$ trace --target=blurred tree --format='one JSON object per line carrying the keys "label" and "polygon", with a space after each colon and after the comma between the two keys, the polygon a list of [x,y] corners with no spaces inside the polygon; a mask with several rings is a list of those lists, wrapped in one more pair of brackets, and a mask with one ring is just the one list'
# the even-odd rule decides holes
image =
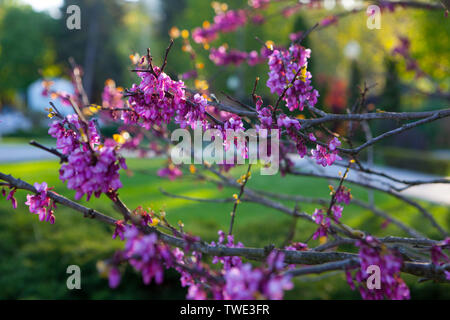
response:
{"label": "blurred tree", "polygon": [[450,68],[450,43],[449,39],[450,35],[450,24],[442,11],[434,11],[418,10],[412,12],[410,20],[414,22],[414,28],[407,33],[411,41],[411,50],[413,58],[417,59],[420,67],[436,81],[443,91],[448,91],[450,87],[450,83],[448,75],[448,71]]}
{"label": "blurred tree", "polygon": [[55,64],[55,47],[52,35],[55,25],[55,20],[46,14],[33,11],[30,6],[18,5],[11,2],[7,4],[3,3],[0,18],[0,107],[6,103],[14,103],[17,90],[25,90],[28,85],[40,77],[39,70],[47,76],[52,76],[58,73],[59,68]]}
{"label": "blurred tree", "polygon": [[349,91],[349,107],[350,107],[358,100],[360,96],[361,74],[360,69],[356,60],[352,60],[351,62],[350,71]]}
{"label": "blurred tree", "polygon": [[179,20],[178,19],[183,11],[186,7],[186,0],[163,0],[159,2],[161,3],[162,17],[159,30],[160,36],[167,37],[169,31],[172,26],[179,24]]}
{"label": "blurred tree", "polygon": [[[121,41],[127,41],[118,37],[123,35],[123,18],[125,13],[124,2],[117,0],[66,0],[61,8],[62,14],[57,31],[57,48],[58,58],[62,61],[68,61],[69,57],[73,57],[77,63],[83,67],[84,73],[84,84],[86,92],[91,100],[98,102],[106,79],[112,78],[121,83],[128,74],[127,67],[128,60],[125,56],[121,55],[119,49]],[[67,7],[74,4],[81,8],[81,30],[70,30],[66,27]]]}
{"label": "blurred tree", "polygon": [[381,102],[380,106],[383,110],[395,112],[400,111],[401,107],[401,90],[399,78],[397,68],[397,63],[392,59],[386,56],[385,62],[385,66],[386,78],[384,87],[381,96]]}

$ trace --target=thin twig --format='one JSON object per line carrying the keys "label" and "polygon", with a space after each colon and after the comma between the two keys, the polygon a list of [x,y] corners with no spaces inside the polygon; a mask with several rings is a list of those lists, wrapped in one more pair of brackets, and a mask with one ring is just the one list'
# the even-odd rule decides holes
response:
{"label": "thin twig", "polygon": [[250,178],[251,163],[250,165],[249,163],[248,167],[244,180],[242,181],[239,194],[234,204],[233,210],[231,214],[231,218],[229,230],[228,234],[231,235],[232,233],[234,223],[237,207],[241,200],[242,195],[244,194],[244,190],[247,183]]}

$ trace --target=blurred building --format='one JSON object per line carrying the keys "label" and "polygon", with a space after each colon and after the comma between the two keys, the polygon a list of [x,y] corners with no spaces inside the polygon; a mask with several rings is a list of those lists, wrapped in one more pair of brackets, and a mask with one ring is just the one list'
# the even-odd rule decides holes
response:
{"label": "blurred building", "polygon": [[20,130],[22,131],[26,131],[30,130],[32,126],[31,121],[27,118],[20,112],[12,108],[4,107],[0,114],[0,137],[3,135],[13,133]]}
{"label": "blurred building", "polygon": [[[49,113],[45,109],[50,107],[49,102],[52,101],[61,113],[65,115],[73,113],[73,109],[66,105],[63,105],[60,101],[51,99],[49,96],[42,96],[43,88],[43,79],[38,79],[29,86],[27,90],[27,102],[29,108],[33,111],[45,113]],[[53,83],[51,90],[57,92],[64,92],[68,94],[74,94],[74,88],[71,82],[65,79],[59,78],[54,78],[50,79]]]}

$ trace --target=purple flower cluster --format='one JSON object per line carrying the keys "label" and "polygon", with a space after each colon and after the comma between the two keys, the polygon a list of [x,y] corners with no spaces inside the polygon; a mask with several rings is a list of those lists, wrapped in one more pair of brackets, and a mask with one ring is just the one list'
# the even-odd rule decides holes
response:
{"label": "purple flower cluster", "polygon": [[121,275],[119,269],[116,267],[112,267],[109,269],[108,276],[108,281],[110,288],[116,288],[120,283],[121,279]]}
{"label": "purple flower cluster", "polygon": [[126,124],[131,124],[138,123],[143,127],[149,130],[154,124],[159,125],[163,123],[169,123],[171,119],[175,116],[176,111],[184,106],[186,100],[184,88],[184,83],[181,81],[174,81],[168,75],[163,72],[161,73],[158,67],[153,67],[157,76],[150,72],[137,72],[142,81],[137,86],[135,83],[129,91],[129,103],[133,111],[128,111],[123,113],[123,119]]}
{"label": "purple flower cluster", "polygon": [[335,196],[336,202],[341,203],[349,204],[352,198],[352,195],[349,188],[344,187],[346,186],[341,186],[336,192]]}
{"label": "purple flower cluster", "polygon": [[123,96],[123,92],[122,88],[116,86],[115,82],[110,79],[105,82],[105,86],[102,95],[102,105],[103,107],[111,110],[110,114],[113,119],[119,119],[121,112],[119,111],[112,111],[115,109],[120,109],[124,108],[125,104],[123,100],[122,101]]}
{"label": "purple flower cluster", "polygon": [[[207,281],[203,274],[208,275],[209,271],[203,268],[201,264],[201,254],[194,251],[192,257],[187,257],[183,251],[179,248],[171,249],[165,244],[159,241],[155,233],[149,234],[142,234],[136,226],[125,226],[122,221],[116,224],[115,236],[124,237],[126,241],[124,250],[115,253],[112,264],[109,269],[109,283],[112,288],[118,287],[120,280],[120,273],[118,267],[119,264],[126,261],[136,270],[141,273],[145,284],[150,284],[153,279],[158,284],[162,284],[165,269],[173,267],[181,274],[180,280],[183,287],[189,286],[187,297],[189,299],[206,299],[206,292],[201,283]],[[143,224],[147,223],[152,220],[147,220]],[[188,251],[189,247],[184,249]],[[190,240],[197,240],[193,238]]]}
{"label": "purple flower cluster", "polygon": [[315,209],[315,210],[312,216],[315,223],[319,225],[319,227],[313,235],[313,239],[315,240],[321,237],[327,237],[329,227],[331,226],[331,221],[330,217],[326,216],[323,211],[322,209]]}
{"label": "purple flower cluster", "polygon": [[131,227],[127,228],[124,235],[126,239],[125,248],[123,254],[123,258],[127,260],[135,269],[141,273],[145,284],[149,284],[153,279],[158,284],[163,282],[164,269],[171,266],[173,262],[173,258],[169,247],[166,245],[159,242],[155,233],[144,235],[140,234],[137,228]]}
{"label": "purple flower cluster", "polygon": [[[450,250],[450,237],[448,237],[440,243],[436,245],[433,245],[431,249],[431,259],[433,263],[434,264],[439,266],[450,263],[450,259],[448,255],[443,252],[443,248],[444,249]],[[450,271],[445,270],[444,272],[447,280],[450,280]]]}
{"label": "purple flower cluster", "polygon": [[396,4],[392,2],[388,1],[379,1],[379,6],[380,6],[382,10],[386,8],[387,9],[391,12],[394,12],[395,10]]}
{"label": "purple flower cluster", "polygon": [[[355,278],[359,284],[359,290],[363,299],[376,300],[380,300],[384,298],[396,300],[410,299],[410,292],[408,287],[404,281],[400,277],[400,273],[403,261],[399,254],[393,250],[389,249],[376,239],[370,235],[359,241],[355,244],[360,248],[359,252],[360,268],[356,273]],[[380,269],[380,288],[369,289],[364,285],[369,277],[366,271],[369,266],[378,266]],[[352,288],[354,288],[353,279],[349,271],[347,273],[347,279]]]}
{"label": "purple flower cluster", "polygon": [[[213,264],[217,264],[220,261],[223,265],[223,270],[228,270],[234,267],[239,268],[242,264],[242,259],[238,256],[229,256],[219,257],[215,256],[212,261]],[[218,233],[219,236],[218,243],[212,242],[211,245],[214,246],[219,245],[223,245],[229,248],[241,248],[245,246],[239,241],[236,245],[234,242],[234,236],[230,235],[226,235],[222,230],[219,230]],[[228,243],[224,243],[226,237]]]}
{"label": "purple flower cluster", "polygon": [[258,114],[258,118],[260,122],[260,125],[256,125],[257,129],[270,129],[272,126],[273,121],[272,106],[266,107],[262,107],[263,102],[260,96],[256,96],[256,109]]}
{"label": "purple flower cluster", "polygon": [[[62,121],[55,121],[51,124],[48,132],[52,137],[57,139],[56,142],[56,148],[60,150],[65,155],[69,154],[76,149],[79,144],[76,129],[80,129],[75,121],[75,125],[73,120],[76,116],[70,115]],[[66,129],[65,125],[73,126],[73,129]]]}
{"label": "purple flower cluster", "polygon": [[279,128],[285,128],[289,131],[291,129],[298,131],[302,128],[301,127],[299,121],[294,119],[289,118],[288,116],[284,114],[280,114],[280,115],[277,119],[277,124]]}
{"label": "purple flower cluster", "polygon": [[[197,288],[195,280],[192,274],[187,271],[181,267],[185,265],[185,254],[180,248],[176,248],[173,250],[174,260],[180,265],[174,268],[181,274],[180,280],[182,287],[189,286],[187,297],[189,299],[202,300],[206,299],[206,293],[201,290],[199,286]],[[198,262],[198,260],[195,261]],[[204,297],[201,296],[204,295]]]}
{"label": "purple flower cluster", "polygon": [[207,106],[207,99],[197,93],[193,96],[193,100],[183,104],[179,104],[179,105],[175,119],[175,122],[180,125],[181,128],[185,128],[189,125],[193,129],[195,129],[198,123],[201,123],[204,129],[207,129],[208,123],[206,120],[206,115],[205,111]]}
{"label": "purple flower cluster", "polygon": [[334,220],[337,221],[342,217],[343,207],[339,205],[334,204],[331,208],[331,212]]}
{"label": "purple flower cluster", "polygon": [[[311,73],[307,71],[307,60],[310,56],[311,50],[303,47],[297,44],[292,44],[288,50],[284,49],[274,49],[270,55],[268,64],[270,69],[267,84],[271,92],[281,96],[287,86],[293,81],[293,84],[287,90],[283,98],[290,111],[297,109],[302,111],[306,103],[313,106],[317,103],[318,93],[311,85]],[[297,79],[293,79],[297,74]]]}
{"label": "purple flower cluster", "polygon": [[[224,146],[225,151],[228,151],[233,143],[238,153],[239,151],[243,159],[248,158],[248,145],[247,140],[241,141],[244,143],[239,143],[238,138],[236,137],[239,133],[244,131],[244,125],[241,118],[237,115],[231,114],[231,116],[224,122],[223,126],[217,125],[215,128],[221,131],[223,136]],[[235,140],[229,140],[230,136]],[[229,164],[225,164],[227,167]],[[234,166],[234,164],[230,164],[230,165]],[[228,135],[231,133],[229,137]]]}
{"label": "purple flower cluster", "polygon": [[300,242],[295,242],[285,247],[285,250],[294,251],[307,251],[308,249],[308,245],[304,243]]}
{"label": "purple flower cluster", "polygon": [[246,13],[244,10],[228,10],[230,11],[223,12],[219,14],[214,17],[214,23],[204,28],[197,28],[193,31],[192,35],[193,39],[196,43],[208,43],[216,39],[219,32],[225,33],[235,31],[239,27],[245,24],[247,20]]}
{"label": "purple flower cluster", "polygon": [[172,164],[169,164],[167,167],[159,169],[157,173],[158,176],[160,177],[167,178],[172,181],[181,176],[182,176],[182,171],[176,166]]}
{"label": "purple flower cluster", "polygon": [[100,144],[100,138],[94,122],[90,121],[86,126],[76,115],[70,115],[64,119],[53,122],[49,130],[49,134],[53,137],[57,139],[56,145],[67,158],[67,162],[62,165],[60,171],[60,178],[63,182],[67,181],[67,187],[76,191],[75,199],[80,200],[86,193],[88,201],[93,193],[97,198],[102,193],[113,192],[122,187],[119,174],[120,166],[126,169],[124,158],[118,158],[116,151],[116,142],[111,139],[107,139],[104,144]]}
{"label": "purple flower cluster", "polygon": [[402,57],[405,61],[407,71],[414,71],[415,73],[416,78],[419,78],[425,75],[424,71],[420,68],[416,60],[411,56],[410,47],[410,41],[407,37],[401,36],[399,38],[399,44],[393,48],[392,53],[394,55],[398,55]]}
{"label": "purple flower cluster", "polygon": [[[290,251],[308,251],[308,245],[304,243],[300,242],[294,242],[284,248],[285,250]],[[293,269],[297,266],[295,264],[291,264],[287,266],[289,269]]]}
{"label": "purple flower cluster", "polygon": [[54,213],[53,209],[57,207],[56,206],[47,195],[48,186],[46,182],[40,183],[42,184],[35,183],[34,186],[37,192],[35,195],[27,195],[27,201],[24,203],[29,207],[29,211],[39,215],[39,221],[46,221],[54,224],[55,220]]}
{"label": "purple flower cluster", "polygon": [[[194,251],[190,258],[179,248],[171,249],[165,244],[159,241],[156,234],[143,235],[135,226],[126,227],[120,220],[116,225],[114,236],[124,237],[126,241],[124,250],[116,253],[113,259],[113,265],[109,267],[109,282],[111,287],[117,287],[120,282],[120,274],[118,266],[121,262],[127,261],[138,271],[142,274],[144,283],[149,284],[153,279],[158,285],[163,281],[164,269],[174,267],[181,275],[180,281],[183,287],[188,286],[187,299],[207,299],[209,291],[213,299],[254,299],[258,298],[271,299],[282,299],[285,290],[289,290],[293,287],[290,276],[280,275],[281,270],[285,268],[283,253],[275,250],[270,253],[267,259],[267,268],[254,268],[249,264],[243,264],[240,257],[214,257],[214,263],[223,262],[223,267],[219,275],[222,280],[218,280],[218,276],[201,263],[201,254]],[[219,239],[217,245],[224,245],[229,248],[236,248],[243,247],[242,243],[235,244],[232,236],[227,237],[223,231],[219,231]],[[212,277],[216,280],[211,282]],[[184,249],[188,251],[189,247]]]}
{"label": "purple flower cluster", "polygon": [[303,31],[298,31],[300,32],[296,32],[289,34],[289,39],[293,42],[300,40],[304,33]]}
{"label": "purple flower cluster", "polygon": [[158,67],[154,67],[155,73],[147,72],[137,72],[142,81],[137,86],[135,83],[129,91],[129,104],[133,111],[124,111],[122,118],[126,124],[133,124],[137,123],[148,130],[154,125],[168,124],[174,118],[176,123],[182,128],[189,126],[194,129],[197,123],[201,123],[205,127],[207,126],[206,115],[207,100],[201,95],[196,93],[189,101],[185,94],[185,86],[183,81],[174,81],[168,75],[163,72],[161,73]]}
{"label": "purple flower cluster", "polygon": [[2,193],[3,197],[6,197],[6,200],[11,201],[13,209],[17,209],[17,201],[14,195],[17,190],[15,187],[9,187],[10,191],[7,196],[5,188],[2,188]]}
{"label": "purple flower cluster", "polygon": [[224,275],[225,280],[225,284],[222,291],[223,299],[230,300],[253,300],[259,298],[274,300],[282,300],[285,291],[292,289],[293,285],[290,277],[278,274],[277,273],[283,266],[284,254],[276,251],[272,251],[267,260],[268,265],[268,269],[254,268],[249,263],[241,265],[240,267],[234,267],[226,271]]}
{"label": "purple flower cluster", "polygon": [[112,237],[113,239],[117,239],[115,238],[118,237],[123,241],[125,237],[125,231],[126,229],[125,224],[123,220],[117,220],[115,223],[115,230]]}
{"label": "purple flower cluster", "polygon": [[75,199],[80,200],[86,193],[88,201],[93,194],[98,197],[103,193],[113,192],[122,187],[122,183],[120,181],[120,177],[118,172],[120,168],[118,160],[114,149],[115,143],[108,139],[104,146],[95,150],[95,153],[90,153],[88,148],[77,149],[70,154],[68,158],[68,163],[62,165],[60,171],[60,178],[63,182],[67,181],[67,187],[76,191]]}
{"label": "purple flower cluster", "polygon": [[218,48],[211,48],[209,57],[211,61],[213,61],[216,65],[223,66],[231,64],[238,65],[239,65],[244,62],[247,58],[247,54],[248,53],[237,50],[233,50],[227,51],[227,47],[223,45]]}
{"label": "purple flower cluster", "polygon": [[324,27],[327,26],[338,23],[338,17],[336,16],[328,16],[330,17],[326,17],[320,21],[320,25]]}
{"label": "purple flower cluster", "polygon": [[303,158],[307,153],[307,148],[304,140],[300,135],[299,137],[298,131],[300,130],[301,126],[298,120],[292,119],[285,115],[286,114],[282,114],[278,117],[277,122],[277,124],[280,129],[284,127],[285,128],[288,135],[295,144],[296,145],[297,153]]}
{"label": "purple flower cluster", "polygon": [[333,204],[330,209],[331,215],[325,214],[322,209],[315,209],[314,213],[313,213],[312,217],[315,223],[319,225],[319,227],[313,235],[313,239],[315,240],[321,237],[328,237],[328,231],[331,225],[332,220],[338,222],[341,217],[342,217],[343,207],[339,205]]}
{"label": "purple flower cluster", "polygon": [[264,58],[259,56],[257,51],[254,50],[249,53],[237,50],[232,50],[228,51],[227,46],[223,45],[217,48],[211,48],[209,57],[211,61],[217,65],[224,66],[231,64],[238,66],[244,62],[246,62],[251,66],[264,62]]}
{"label": "purple flower cluster", "polygon": [[237,132],[238,131],[243,131],[244,129],[243,123],[240,117],[235,115],[231,115],[228,119],[224,124],[223,126],[223,130],[232,130]]}
{"label": "purple flower cluster", "polygon": [[185,80],[190,79],[194,79],[198,77],[198,73],[197,70],[193,69],[193,70],[188,71],[182,74],[181,77],[181,78]]}
{"label": "purple flower cluster", "polygon": [[338,155],[338,151],[337,149],[341,144],[341,143],[335,136],[328,144],[328,148],[320,145],[318,144],[316,145],[316,149],[311,150],[312,156],[315,159],[317,164],[321,165],[324,167],[332,165],[336,160],[342,160],[342,158]]}
{"label": "purple flower cluster", "polygon": [[260,9],[265,7],[269,4],[271,0],[250,0],[249,3],[250,6],[255,9]]}

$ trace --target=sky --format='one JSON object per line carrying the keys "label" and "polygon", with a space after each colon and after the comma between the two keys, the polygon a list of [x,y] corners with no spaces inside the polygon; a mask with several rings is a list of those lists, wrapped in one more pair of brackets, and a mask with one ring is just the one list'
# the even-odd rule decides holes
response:
{"label": "sky", "polygon": [[40,0],[20,0],[23,2],[29,4],[33,7],[33,9],[37,11],[41,11],[50,9],[51,10],[59,7],[63,2],[63,0],[44,0],[46,1]]}
{"label": "sky", "polygon": [[[19,0],[23,3],[31,5],[35,11],[48,11],[53,18],[59,18],[60,14],[59,7],[63,4],[63,0]],[[148,8],[153,8],[149,12],[149,14],[155,14],[155,8],[158,8],[159,0],[142,0],[147,4]],[[136,2],[139,0],[123,0],[129,2]]]}
{"label": "sky", "polygon": [[54,18],[58,18],[60,15],[59,7],[63,4],[63,0],[21,0],[21,2],[31,5],[35,11],[48,11],[50,15]]}
{"label": "sky", "polygon": [[[52,11],[56,9],[63,4],[63,0],[20,0],[24,3],[30,4],[33,8],[34,10],[39,11],[48,10]],[[126,0],[132,2],[137,0]]]}

